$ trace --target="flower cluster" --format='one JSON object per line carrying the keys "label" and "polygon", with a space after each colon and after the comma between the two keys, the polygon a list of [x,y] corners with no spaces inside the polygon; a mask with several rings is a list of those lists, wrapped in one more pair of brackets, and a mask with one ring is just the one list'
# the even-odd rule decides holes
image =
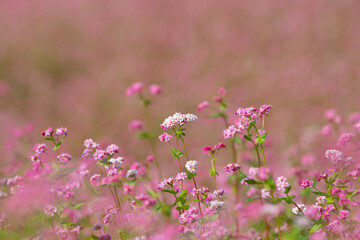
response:
{"label": "flower cluster", "polygon": [[193,114],[188,113],[186,114],[178,113],[178,112],[170,116],[164,120],[162,124],[160,125],[162,129],[170,129],[178,127],[183,125],[189,122],[192,122],[197,121],[197,116]]}

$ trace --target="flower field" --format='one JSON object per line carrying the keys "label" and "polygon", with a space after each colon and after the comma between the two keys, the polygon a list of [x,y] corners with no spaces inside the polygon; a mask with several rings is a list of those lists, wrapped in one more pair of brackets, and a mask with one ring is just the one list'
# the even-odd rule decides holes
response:
{"label": "flower field", "polygon": [[188,239],[291,240],[360,239],[360,145],[359,64],[360,35],[358,29],[360,4],[356,1],[279,1],[275,2],[243,1],[172,2],[166,1],[48,1],[38,0],[23,2],[5,0],[0,3],[0,64],[0,146],[2,154],[0,161],[0,239],[58,240],[93,239],[149,240]]}

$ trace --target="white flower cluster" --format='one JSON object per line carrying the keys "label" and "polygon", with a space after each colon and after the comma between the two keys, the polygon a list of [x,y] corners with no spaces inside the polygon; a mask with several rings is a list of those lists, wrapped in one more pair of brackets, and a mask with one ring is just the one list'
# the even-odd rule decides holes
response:
{"label": "white flower cluster", "polygon": [[[292,210],[292,212],[296,215],[300,215],[301,213],[306,211],[307,207],[303,204],[299,204],[298,207],[294,207]],[[299,209],[300,207],[301,211]]]}
{"label": "white flower cluster", "polygon": [[186,168],[189,172],[194,173],[195,173],[197,168],[198,168],[198,162],[195,160],[189,160],[191,161],[187,161],[185,165]]}
{"label": "white flower cluster", "polygon": [[214,200],[210,202],[210,208],[215,211],[219,211],[225,208],[225,202],[217,200]]}
{"label": "white flower cluster", "polygon": [[287,182],[287,178],[282,176],[281,176],[279,177],[278,177],[276,181],[275,181],[278,192],[279,191],[284,193],[287,187],[289,187],[289,183]]}
{"label": "white flower cluster", "polygon": [[197,116],[193,114],[187,113],[189,114],[176,113],[175,114],[166,118],[160,126],[164,129],[170,129],[177,126],[181,126],[188,122],[192,122],[197,121]]}
{"label": "white flower cluster", "polygon": [[120,170],[122,166],[124,161],[123,162],[123,157],[120,157],[116,158],[111,158],[109,161],[113,164],[114,168],[117,168],[115,169]]}

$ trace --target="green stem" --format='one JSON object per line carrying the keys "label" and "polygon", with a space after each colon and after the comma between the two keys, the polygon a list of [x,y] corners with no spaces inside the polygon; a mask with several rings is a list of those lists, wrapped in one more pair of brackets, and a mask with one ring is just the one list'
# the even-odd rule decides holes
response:
{"label": "green stem", "polygon": [[[281,233],[279,219],[277,215],[276,217],[276,221],[279,235],[280,239],[281,240],[282,240],[282,236]],[[275,202],[275,197],[274,199],[273,191],[271,191],[271,196],[273,201]]]}
{"label": "green stem", "polygon": [[[264,163],[265,169],[267,167],[265,155],[262,143],[260,143],[260,147],[262,152]],[[260,135],[258,130],[256,126],[254,124],[254,129],[255,129],[258,136],[259,139],[260,137]]]}

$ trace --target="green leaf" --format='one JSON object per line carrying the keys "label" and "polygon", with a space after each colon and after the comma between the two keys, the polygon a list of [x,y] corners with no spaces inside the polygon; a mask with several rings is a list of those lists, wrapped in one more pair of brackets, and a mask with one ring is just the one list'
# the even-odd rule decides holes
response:
{"label": "green leaf", "polygon": [[56,170],[56,171],[51,174],[50,174],[48,178],[51,180],[55,181],[63,178],[67,176],[77,169],[76,167],[63,167]]}
{"label": "green leaf", "polygon": [[144,132],[145,133],[141,133],[137,135],[137,138],[140,139],[146,139],[150,138],[150,135],[149,134]]}
{"label": "green leaf", "polygon": [[280,199],[284,200],[284,201],[289,204],[293,204],[295,202],[291,200],[292,199],[286,198],[285,197]]}
{"label": "green leaf", "polygon": [[209,176],[211,177],[215,175],[216,173],[216,171],[215,170],[211,168],[210,171]]}
{"label": "green leaf", "polygon": [[286,194],[290,192],[291,188],[291,186],[288,187],[287,186],[284,193]]}
{"label": "green leaf", "polygon": [[263,184],[261,182],[251,179],[247,179],[249,180],[245,180],[245,182],[251,185],[256,184]]}
{"label": "green leaf", "polygon": [[179,198],[181,198],[185,197],[185,199],[187,195],[187,191],[189,190],[185,189],[181,191],[179,195]]}
{"label": "green leaf", "polygon": [[287,197],[291,199],[295,198],[295,195],[290,195]]}
{"label": "green leaf", "polygon": [[172,148],[171,151],[172,154],[174,158],[179,159],[178,151],[177,150]]}
{"label": "green leaf", "polygon": [[196,173],[186,172],[188,180],[189,179],[192,179],[195,175],[196,177]]}
{"label": "green leaf", "polygon": [[164,189],[160,191],[167,192],[173,194],[174,194],[178,193],[172,190],[167,189]]}
{"label": "green leaf", "polygon": [[188,205],[183,205],[182,208],[183,210],[187,210],[191,207]]}
{"label": "green leaf", "polygon": [[97,236],[92,234],[91,237],[93,240],[99,240],[99,236],[98,238]]}
{"label": "green leaf", "polygon": [[61,144],[62,143],[59,143],[55,145],[53,149],[53,151],[56,151],[60,148]]}
{"label": "green leaf", "polygon": [[221,112],[217,112],[217,113],[210,115],[209,118],[215,118],[220,117],[225,119],[226,117],[226,115],[225,114]]}
{"label": "green leaf", "polygon": [[250,136],[246,135],[244,135],[244,138],[247,140],[252,142],[252,140]]}
{"label": "green leaf", "polygon": [[74,206],[73,205],[73,209],[77,209],[77,210],[81,209],[81,207],[86,203],[80,203],[78,204]]}
{"label": "green leaf", "polygon": [[320,223],[315,224],[310,230],[309,233],[313,233],[319,230],[322,226],[322,224]]}
{"label": "green leaf", "polygon": [[323,196],[329,197],[331,196],[323,192],[313,191],[312,193],[316,194],[314,195]]}

